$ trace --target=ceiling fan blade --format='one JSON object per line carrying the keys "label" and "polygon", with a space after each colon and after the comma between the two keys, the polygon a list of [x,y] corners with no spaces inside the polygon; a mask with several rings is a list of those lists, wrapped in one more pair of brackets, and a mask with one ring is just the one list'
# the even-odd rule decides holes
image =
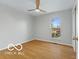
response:
{"label": "ceiling fan blade", "polygon": [[36,0],[36,9],[39,9],[40,4],[40,0]]}
{"label": "ceiling fan blade", "polygon": [[41,12],[47,12],[45,10],[39,9]]}
{"label": "ceiling fan blade", "polygon": [[27,10],[30,11],[34,11],[36,9],[29,9],[31,10]]}

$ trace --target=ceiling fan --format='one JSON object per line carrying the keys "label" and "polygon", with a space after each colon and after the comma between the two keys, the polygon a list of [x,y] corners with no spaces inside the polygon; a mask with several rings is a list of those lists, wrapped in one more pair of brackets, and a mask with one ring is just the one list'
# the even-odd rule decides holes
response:
{"label": "ceiling fan", "polygon": [[33,11],[41,13],[47,12],[46,11],[39,8],[40,6],[40,0],[36,0],[35,4],[36,6],[36,8],[34,9],[27,10],[32,12],[33,12]]}

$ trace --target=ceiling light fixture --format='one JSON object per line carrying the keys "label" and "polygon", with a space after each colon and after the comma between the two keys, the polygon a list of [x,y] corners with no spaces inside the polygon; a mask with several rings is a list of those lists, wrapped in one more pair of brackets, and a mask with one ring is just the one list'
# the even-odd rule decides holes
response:
{"label": "ceiling light fixture", "polygon": [[40,12],[40,10],[39,9],[35,9],[36,12]]}

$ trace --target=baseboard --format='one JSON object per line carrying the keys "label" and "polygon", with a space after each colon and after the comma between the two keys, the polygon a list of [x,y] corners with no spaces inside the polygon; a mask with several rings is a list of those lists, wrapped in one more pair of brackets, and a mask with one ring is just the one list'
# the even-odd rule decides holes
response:
{"label": "baseboard", "polygon": [[[34,39],[29,39],[31,40],[27,40],[19,44],[23,44],[31,41]],[[6,47],[2,48],[1,47],[0,51],[6,50],[8,48]],[[16,44],[15,44],[16,46],[18,45]]]}
{"label": "baseboard", "polygon": [[[60,43],[52,41],[42,39],[34,38],[33,39],[27,40],[19,44],[23,44],[29,42],[33,40],[38,40],[46,42],[48,42],[56,44],[63,45],[67,46],[72,47],[72,45]],[[6,47],[1,49],[0,50],[1,51],[2,51],[8,48]]]}
{"label": "baseboard", "polygon": [[38,40],[48,42],[56,44],[62,45],[66,46],[71,47],[73,48],[71,44],[68,44],[56,42],[48,40],[40,39],[36,38],[33,40]]}

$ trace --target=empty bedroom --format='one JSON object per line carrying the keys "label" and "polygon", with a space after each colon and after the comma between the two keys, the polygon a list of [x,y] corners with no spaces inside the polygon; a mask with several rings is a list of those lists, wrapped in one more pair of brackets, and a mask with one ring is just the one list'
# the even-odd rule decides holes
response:
{"label": "empty bedroom", "polygon": [[0,0],[0,59],[77,59],[78,47],[78,39],[77,26],[77,22],[78,20],[76,19],[77,13],[77,1],[75,0]]}

